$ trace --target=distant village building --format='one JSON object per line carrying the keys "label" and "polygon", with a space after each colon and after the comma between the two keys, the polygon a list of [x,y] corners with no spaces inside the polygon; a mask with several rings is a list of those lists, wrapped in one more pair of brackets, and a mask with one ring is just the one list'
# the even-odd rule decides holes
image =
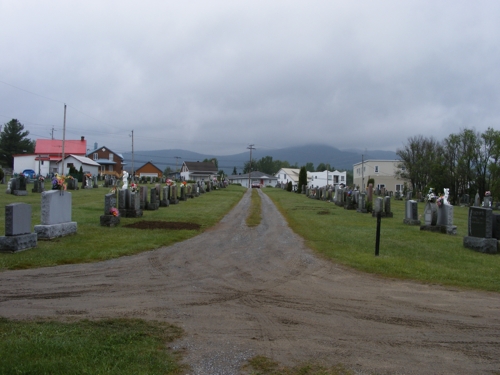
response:
{"label": "distant village building", "polygon": [[365,161],[357,163],[353,165],[353,181],[355,186],[360,186],[362,190],[364,184],[366,188],[369,178],[373,178],[375,183],[374,188],[380,189],[384,188],[388,191],[392,191],[394,192],[399,191],[403,192],[404,185],[406,182],[409,187],[410,181],[402,179],[397,176],[397,172],[404,170],[400,167],[401,161],[399,160],[365,160]]}
{"label": "distant village building", "polygon": [[156,166],[151,162],[148,162],[136,170],[135,176],[141,178],[141,177],[150,178],[161,178],[163,174],[162,170]]}
{"label": "distant village building", "polygon": [[261,187],[266,187],[268,186],[275,187],[277,183],[277,178],[274,176],[266,174],[262,172],[257,171],[253,171],[249,174],[233,175],[228,176],[227,178],[230,184],[240,184],[242,186],[247,188],[253,184],[257,184]]}
{"label": "distant village building", "polygon": [[124,161],[123,155],[115,152],[104,146],[99,148],[96,142],[94,145],[94,150],[86,154],[87,157],[100,165],[99,172],[100,175],[112,175],[116,177],[120,177],[126,164]]}
{"label": "distant village building", "polygon": [[184,162],[181,168],[181,179],[186,181],[190,180],[195,181],[203,181],[215,178],[218,172],[217,168],[214,163],[210,162]]}
{"label": "distant village building", "polygon": [[[38,174],[43,175],[47,175],[55,173],[61,173],[59,161],[62,159],[62,140],[37,139],[34,154],[24,154],[14,155],[14,164],[13,173],[21,173],[23,170],[30,169],[34,170]],[[80,140],[65,140],[64,145],[64,155],[86,156],[87,140],[82,136]]]}

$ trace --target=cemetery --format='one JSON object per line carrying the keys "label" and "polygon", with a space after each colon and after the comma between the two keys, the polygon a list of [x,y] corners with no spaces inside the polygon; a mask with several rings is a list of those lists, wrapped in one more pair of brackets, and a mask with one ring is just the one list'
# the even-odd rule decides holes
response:
{"label": "cemetery", "polygon": [[[147,182],[143,185],[131,184],[124,190],[122,180],[110,178],[100,181],[90,176],[86,176],[84,184],[79,187],[76,178],[55,176],[53,180],[34,181],[30,184],[36,187],[38,194],[23,186],[26,192],[14,196],[12,185],[19,192],[18,178],[10,180],[4,195],[0,195],[0,203],[7,213],[0,220],[0,225],[6,225],[5,236],[0,237],[0,252],[11,253],[33,248],[34,254],[16,254],[16,259],[0,258],[0,269],[22,267],[23,262],[32,262],[28,258],[43,259],[48,248],[57,259],[44,259],[41,264],[56,264],[78,262],[82,259],[81,251],[86,252],[102,247],[97,256],[108,258],[127,254],[143,247],[141,241],[148,244],[152,248],[181,240],[195,235],[204,228],[214,224],[224,210],[244,192],[238,190],[236,194],[211,183],[181,184],[183,189],[178,189],[178,184],[165,182],[154,184]],[[225,194],[232,197],[225,203],[219,203],[217,208],[210,207],[211,197]],[[144,229],[163,229],[167,232],[154,238],[150,243]],[[203,199],[198,198],[200,189],[211,193],[203,195]],[[141,228],[142,235],[137,236],[130,232]],[[198,220],[191,218],[197,211],[201,216]],[[175,201],[175,205],[170,206],[170,200]],[[172,237],[172,231],[180,232]],[[6,261],[15,264],[9,266]]]}

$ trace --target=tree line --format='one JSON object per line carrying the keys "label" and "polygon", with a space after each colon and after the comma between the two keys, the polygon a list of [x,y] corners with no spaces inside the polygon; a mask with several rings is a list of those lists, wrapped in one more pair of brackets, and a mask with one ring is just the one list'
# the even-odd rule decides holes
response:
{"label": "tree line", "polygon": [[477,192],[482,198],[487,190],[496,198],[500,198],[500,167],[498,163],[500,159],[500,132],[489,127],[483,134],[467,128],[462,130],[457,134],[451,134],[442,141],[420,135],[410,137],[404,147],[395,151],[401,160],[397,175],[410,181],[414,191],[426,192],[432,187],[437,192],[443,192],[445,187],[450,189],[450,199],[453,204],[458,203],[458,198],[466,194],[473,198]]}

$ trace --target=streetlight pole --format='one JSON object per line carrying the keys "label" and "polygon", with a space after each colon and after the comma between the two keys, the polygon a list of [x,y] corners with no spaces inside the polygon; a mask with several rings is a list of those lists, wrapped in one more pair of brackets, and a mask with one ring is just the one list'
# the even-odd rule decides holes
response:
{"label": "streetlight pole", "polygon": [[254,145],[253,143],[246,148],[250,150],[250,158],[249,165],[248,182],[248,188],[251,188],[251,179],[252,161],[252,150],[256,149],[253,147]]}

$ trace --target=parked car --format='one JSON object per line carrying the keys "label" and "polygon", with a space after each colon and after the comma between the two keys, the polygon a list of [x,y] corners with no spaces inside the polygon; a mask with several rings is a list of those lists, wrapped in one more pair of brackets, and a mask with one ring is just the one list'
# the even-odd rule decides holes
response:
{"label": "parked car", "polygon": [[256,182],[253,182],[251,186],[253,188],[259,188],[261,187],[260,183]]}
{"label": "parked car", "polygon": [[24,174],[27,178],[31,179],[35,179],[36,175],[36,172],[34,170],[30,169],[26,169],[21,173]]}

